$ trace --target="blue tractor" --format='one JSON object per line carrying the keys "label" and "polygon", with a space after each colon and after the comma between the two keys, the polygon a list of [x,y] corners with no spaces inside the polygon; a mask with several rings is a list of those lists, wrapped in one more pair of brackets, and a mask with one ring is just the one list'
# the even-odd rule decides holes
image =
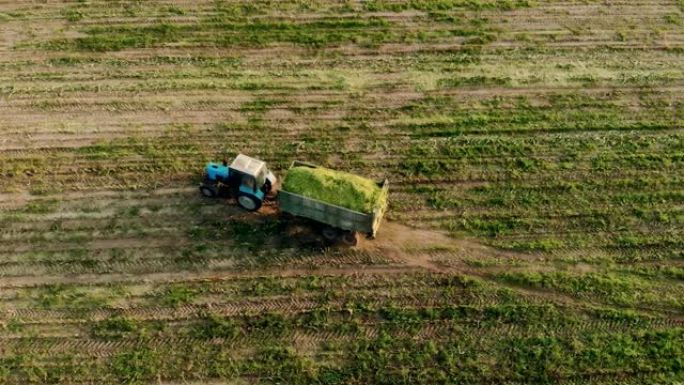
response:
{"label": "blue tractor", "polygon": [[229,195],[235,197],[240,206],[249,211],[256,211],[261,207],[265,199],[273,190],[277,180],[274,174],[270,172],[263,161],[239,153],[229,166],[225,160],[222,164],[208,163],[205,169],[205,177],[200,187],[201,193],[206,197],[217,197],[223,195]]}

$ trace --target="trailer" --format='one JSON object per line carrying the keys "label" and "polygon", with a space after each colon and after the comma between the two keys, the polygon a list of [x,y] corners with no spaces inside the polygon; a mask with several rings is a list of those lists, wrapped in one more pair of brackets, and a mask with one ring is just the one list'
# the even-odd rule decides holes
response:
{"label": "trailer", "polygon": [[[327,240],[332,242],[341,241],[349,245],[356,245],[358,241],[358,234],[364,234],[370,239],[374,238],[379,228],[386,209],[386,203],[379,207],[374,208],[371,213],[365,213],[301,195],[281,188],[277,193],[277,202],[281,212],[296,217],[305,218],[313,222]],[[241,207],[249,211],[256,211],[260,209],[263,202],[271,197],[271,192],[276,190],[276,175],[267,169],[265,162],[239,153],[229,166],[227,160],[220,163],[208,163],[205,168],[204,180],[200,185],[200,191],[205,197],[214,198],[226,195],[233,196]],[[376,183],[381,189],[381,195],[388,195],[389,183],[386,179]],[[295,160],[290,167],[303,167],[318,168],[319,166]]]}
{"label": "trailer", "polygon": [[[321,230],[324,237],[332,242],[339,239],[348,244],[357,245],[359,233],[366,234],[368,238],[373,239],[379,228],[386,209],[386,205],[376,208],[372,213],[368,214],[307,197],[281,189],[277,195],[278,202],[281,212],[287,213],[297,217],[307,218],[321,224]],[[309,163],[298,161],[294,161],[290,167],[308,167],[315,168],[320,167]],[[376,183],[383,190],[383,194],[388,194],[389,184],[387,179]]]}

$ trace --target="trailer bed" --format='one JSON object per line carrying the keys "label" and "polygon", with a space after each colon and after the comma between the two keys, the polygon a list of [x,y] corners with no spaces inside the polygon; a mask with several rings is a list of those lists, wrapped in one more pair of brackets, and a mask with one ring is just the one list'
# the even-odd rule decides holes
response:
{"label": "trailer bed", "polygon": [[[338,229],[354,232],[366,233],[370,237],[374,237],[381,223],[382,218],[386,209],[386,206],[375,209],[373,213],[367,214],[325,202],[287,191],[281,190],[278,194],[278,201],[281,211],[297,216],[307,218]],[[377,185],[382,188],[385,195],[389,189],[388,180],[384,180]],[[307,163],[295,161],[291,167],[303,166],[310,167],[318,167]]]}

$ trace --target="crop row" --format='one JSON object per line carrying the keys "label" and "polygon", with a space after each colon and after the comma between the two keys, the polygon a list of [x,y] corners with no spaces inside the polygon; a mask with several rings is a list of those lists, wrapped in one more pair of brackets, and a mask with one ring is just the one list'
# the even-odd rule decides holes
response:
{"label": "crop row", "polygon": [[[47,362],[44,356],[21,355],[6,357],[1,364],[12,383],[56,383],[67,373],[72,381],[85,382],[97,378],[100,383],[136,382],[158,380],[250,377],[266,382],[311,383],[337,384],[342,383],[445,383],[454,379],[475,383],[535,380],[539,382],[580,379],[594,376],[638,380],[646,378],[675,379],[678,371],[677,361],[682,346],[670,342],[681,338],[681,328],[659,331],[597,332],[584,333],[568,337],[542,336],[511,336],[493,340],[483,340],[480,336],[457,333],[440,336],[440,340],[448,342],[437,344],[434,339],[393,338],[391,333],[384,332],[373,338],[361,339],[311,352],[303,352],[277,343],[258,348],[252,353],[237,354],[232,345],[197,344],[162,347],[146,346],[143,342],[133,350],[122,351],[107,359],[85,359],[81,356],[52,355]],[[324,359],[339,356],[340,351],[350,359],[340,364]],[[483,347],[489,348],[484,360],[476,353]]]}

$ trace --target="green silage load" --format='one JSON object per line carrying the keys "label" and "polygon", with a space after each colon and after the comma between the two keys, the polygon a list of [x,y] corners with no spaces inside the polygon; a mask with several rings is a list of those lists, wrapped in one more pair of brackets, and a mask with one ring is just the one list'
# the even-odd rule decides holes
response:
{"label": "green silage load", "polygon": [[387,194],[373,180],[351,174],[320,167],[316,168],[298,166],[289,169],[283,183],[283,190],[289,192],[368,214],[373,212],[377,208],[383,208],[387,202]]}

